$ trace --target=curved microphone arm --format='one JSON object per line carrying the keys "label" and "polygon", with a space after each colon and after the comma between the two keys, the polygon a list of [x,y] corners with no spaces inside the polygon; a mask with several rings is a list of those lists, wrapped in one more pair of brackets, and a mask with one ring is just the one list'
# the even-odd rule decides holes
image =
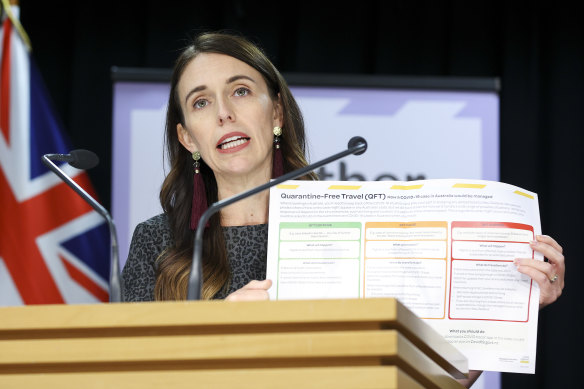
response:
{"label": "curved microphone arm", "polygon": [[62,154],[44,154],[41,161],[53,172],[58,176],[72,189],[80,196],[99,214],[106,219],[109,229],[111,242],[110,265],[110,278],[109,282],[110,288],[109,294],[110,302],[121,302],[121,285],[120,274],[119,253],[115,223],[108,211],[57,166],[51,159],[61,160]]}
{"label": "curved microphone arm", "polygon": [[202,241],[205,227],[211,216],[223,208],[236,202],[270,188],[281,183],[304,175],[322,166],[351,154],[359,155],[365,152],[367,148],[367,143],[364,138],[356,136],[349,141],[347,149],[334,155],[312,164],[306,166],[283,175],[267,183],[247,191],[219,201],[212,204],[200,217],[195,235],[193,257],[188,285],[187,300],[199,300],[201,297],[203,273],[202,272]]}

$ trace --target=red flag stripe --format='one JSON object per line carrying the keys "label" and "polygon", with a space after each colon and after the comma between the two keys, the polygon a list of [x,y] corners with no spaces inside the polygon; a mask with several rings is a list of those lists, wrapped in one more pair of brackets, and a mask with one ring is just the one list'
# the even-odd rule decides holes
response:
{"label": "red flag stripe", "polygon": [[6,18],[3,24],[3,28],[4,34],[3,38],[2,55],[0,81],[1,88],[0,93],[0,129],[8,145],[10,142],[10,89],[11,69],[10,65],[11,55],[11,45],[10,45],[12,33],[12,24],[8,17]]}
{"label": "red flag stripe", "polygon": [[108,291],[101,288],[92,280],[83,273],[73,265],[65,258],[59,254],[59,257],[64,265],[70,277],[83,287],[99,300],[103,302],[107,302],[109,298]]}

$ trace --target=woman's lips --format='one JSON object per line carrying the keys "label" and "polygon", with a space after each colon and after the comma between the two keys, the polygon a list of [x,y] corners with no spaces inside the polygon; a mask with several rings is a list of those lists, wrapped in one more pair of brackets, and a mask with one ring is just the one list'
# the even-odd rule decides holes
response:
{"label": "woman's lips", "polygon": [[224,153],[230,153],[238,151],[248,146],[250,141],[250,139],[246,134],[237,132],[238,133],[230,133],[223,136],[219,141],[216,146],[219,152]]}

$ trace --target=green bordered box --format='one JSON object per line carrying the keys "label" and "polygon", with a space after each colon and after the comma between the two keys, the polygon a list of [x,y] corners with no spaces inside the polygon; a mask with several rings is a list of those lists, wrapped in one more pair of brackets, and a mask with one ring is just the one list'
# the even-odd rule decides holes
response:
{"label": "green bordered box", "polygon": [[[351,267],[350,271],[345,272],[346,277],[350,277],[349,283],[353,284],[356,280],[357,295],[353,297],[359,297],[361,278],[361,266],[360,262],[362,247],[361,241],[362,231],[362,223],[358,222],[283,222],[279,224],[278,245],[278,280],[281,280],[281,271],[282,261],[303,261],[303,263],[311,262],[315,265],[336,262],[335,266]],[[311,287],[311,279],[315,279],[314,276],[310,276],[307,271],[306,278],[300,282],[307,288]],[[276,298],[279,298],[280,290],[280,281],[276,293]],[[302,279],[302,268],[295,272]],[[312,287],[323,281],[319,278]],[[343,261],[351,261],[352,263]]]}

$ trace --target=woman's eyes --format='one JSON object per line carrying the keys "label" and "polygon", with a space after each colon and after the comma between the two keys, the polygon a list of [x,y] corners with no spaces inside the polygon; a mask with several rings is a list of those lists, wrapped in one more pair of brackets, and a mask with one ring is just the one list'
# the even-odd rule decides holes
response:
{"label": "woman's eyes", "polygon": [[[198,99],[200,100],[196,100],[193,104],[194,109],[201,109],[207,106],[210,102],[206,99]],[[234,96],[241,97],[246,96],[250,93],[250,89],[243,87],[239,87],[241,88],[237,88],[234,92]]]}
{"label": "woman's eyes", "polygon": [[234,95],[239,97],[248,95],[250,92],[248,88],[241,87],[237,89],[236,89],[234,93]]}
{"label": "woman's eyes", "polygon": [[201,109],[199,108],[203,108],[208,105],[208,100],[204,99],[200,99],[196,101],[195,101],[194,105],[193,103],[194,108]]}

